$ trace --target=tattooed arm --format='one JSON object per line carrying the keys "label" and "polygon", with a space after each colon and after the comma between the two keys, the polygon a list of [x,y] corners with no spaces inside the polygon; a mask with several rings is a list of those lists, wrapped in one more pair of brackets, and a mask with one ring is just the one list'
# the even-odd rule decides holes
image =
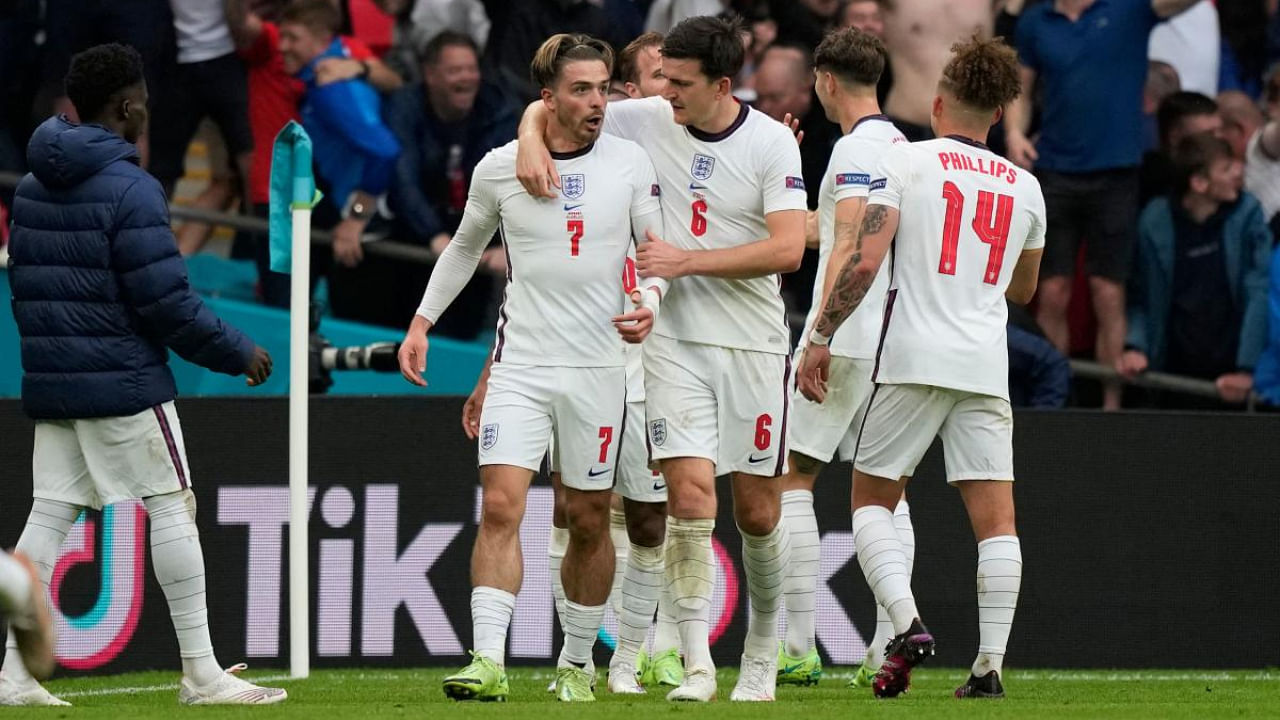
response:
{"label": "tattooed arm", "polygon": [[857,245],[859,230],[867,206],[865,197],[851,197],[840,201],[835,205],[834,230],[834,243],[822,279],[822,292],[818,307],[823,308],[831,294],[841,270],[854,252]]}
{"label": "tattooed arm", "polygon": [[818,335],[830,338],[847,317],[858,307],[873,282],[898,226],[899,210],[885,205],[870,205],[865,212],[852,255],[843,265],[832,288],[816,324],[815,330]]}
{"label": "tattooed arm", "polygon": [[797,376],[799,388],[805,397],[816,402],[824,401],[830,360],[830,353],[827,342],[839,326],[856,308],[865,296],[874,280],[898,225],[899,210],[885,205],[875,204],[866,207],[859,232],[849,259],[843,263],[806,345]]}

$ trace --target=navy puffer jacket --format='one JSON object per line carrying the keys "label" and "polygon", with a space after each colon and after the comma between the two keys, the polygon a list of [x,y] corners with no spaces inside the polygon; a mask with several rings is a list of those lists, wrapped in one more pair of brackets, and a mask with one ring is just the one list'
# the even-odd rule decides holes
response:
{"label": "navy puffer jacket", "polygon": [[136,147],[99,125],[76,125],[59,116],[40,125],[28,145],[29,174],[19,183],[13,204],[9,267],[13,310],[21,338],[24,409],[34,419],[67,419],[132,415],[176,397],[176,387],[168,362],[166,346],[193,363],[231,375],[245,372],[255,346],[243,333],[219,320],[190,288],[184,263],[172,235],[165,196],[158,182],[139,167]]}

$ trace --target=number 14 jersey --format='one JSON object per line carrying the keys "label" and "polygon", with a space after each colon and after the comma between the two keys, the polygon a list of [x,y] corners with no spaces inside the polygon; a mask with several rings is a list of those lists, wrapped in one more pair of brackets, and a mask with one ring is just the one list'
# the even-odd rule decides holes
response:
{"label": "number 14 jersey", "polygon": [[878,204],[900,210],[898,229],[889,257],[891,277],[874,377],[877,383],[930,385],[1008,398],[1007,308],[1004,295],[1021,252],[1045,246],[1045,206],[1039,183],[1031,174],[975,142],[954,135],[929,141],[894,146],[882,160],[879,175],[885,178],[884,186],[869,193],[868,211]]}

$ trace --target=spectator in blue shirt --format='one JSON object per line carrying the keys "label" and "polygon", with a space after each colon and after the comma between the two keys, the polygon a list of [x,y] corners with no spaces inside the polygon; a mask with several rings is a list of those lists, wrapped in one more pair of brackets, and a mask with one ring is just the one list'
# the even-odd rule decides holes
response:
{"label": "spectator in blue shirt", "polygon": [[367,79],[367,64],[363,75],[323,85],[317,82],[316,67],[320,60],[332,57],[347,58],[347,50],[336,34],[342,18],[329,0],[300,0],[285,9],[280,18],[280,47],[286,71],[299,77],[306,85],[301,111],[302,124],[312,138],[317,175],[330,202],[341,211],[342,220],[334,227],[334,258],[341,266],[354,267],[364,258],[359,238],[376,212],[377,199],[388,190],[400,145],[381,119],[381,98]]}
{"label": "spectator in blue shirt", "polygon": [[1143,212],[1129,289],[1127,346],[1117,369],[1129,377],[1148,369],[1213,380],[1223,400],[1242,403],[1252,388],[1254,371],[1267,336],[1267,276],[1273,241],[1259,201],[1241,190],[1244,169],[1227,141],[1203,133],[1184,139],[1173,155],[1174,191],[1170,196],[1153,200]]}
{"label": "spectator in blue shirt", "polygon": [[[487,152],[515,138],[519,116],[498,87],[482,79],[479,63],[479,52],[472,37],[446,29],[431,39],[422,51],[422,82],[404,87],[388,99],[385,119],[404,149],[396,164],[389,199],[395,217],[395,238],[429,246],[437,256],[445,250],[461,220],[473,170]],[[439,331],[450,337],[472,339],[485,327],[495,278],[505,274],[505,255],[496,242],[482,256],[482,265],[490,272],[472,277],[458,302],[440,319]],[[403,279],[405,297],[394,303],[411,316],[429,274],[429,267],[402,268],[401,274],[416,273],[416,277]]]}
{"label": "spectator in blue shirt", "polygon": [[[1044,192],[1049,229],[1041,273],[1038,322],[1059,350],[1069,351],[1068,308],[1078,248],[1082,239],[1087,239],[1085,268],[1098,321],[1097,356],[1102,363],[1112,365],[1120,358],[1124,336],[1124,296],[1138,208],[1138,169],[1143,149],[1142,93],[1148,67],[1147,50],[1149,33],[1158,22],[1190,7],[1197,0],[1050,0],[1026,9],[1017,25],[1016,44],[1022,66],[1023,94],[1007,109],[1006,140],[1010,160],[1035,171]],[[1040,135],[1034,144],[1026,135],[1031,115],[1030,104],[1038,80],[1042,90],[1043,107]],[[1107,407],[1119,407],[1118,387],[1107,392]]]}

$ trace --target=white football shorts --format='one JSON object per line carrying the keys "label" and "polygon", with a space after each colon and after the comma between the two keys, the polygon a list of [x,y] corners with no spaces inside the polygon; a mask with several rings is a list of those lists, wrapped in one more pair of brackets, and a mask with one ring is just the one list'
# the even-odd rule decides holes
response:
{"label": "white football shorts", "polygon": [[496,362],[491,368],[488,388],[481,414],[478,465],[511,465],[537,472],[543,467],[543,460],[551,447],[551,472],[560,472],[564,486],[583,491],[609,490],[613,487],[619,445],[622,441],[625,412],[625,371],[624,367],[563,367],[517,365]]}
{"label": "white football shorts", "polygon": [[870,475],[895,480],[912,474],[936,436],[942,439],[947,479],[949,483],[971,480],[1013,480],[1013,417],[1010,402],[998,397],[933,386],[906,384],[879,384],[873,390],[860,430],[854,466],[857,470]]}
{"label": "white football shorts", "polygon": [[[873,361],[836,356],[832,356],[829,371],[827,392],[823,403],[810,402],[796,389],[792,396],[793,417],[788,429],[787,450],[827,463],[831,462],[838,452],[840,460],[852,460],[857,447],[857,434],[867,401],[874,386],[871,380]],[[799,365],[802,350],[796,353],[795,365]]]}
{"label": "white football shorts", "polygon": [[696,456],[712,460],[717,475],[733,472],[772,477],[786,473],[786,445],[791,373],[790,356],[682,341],[654,334],[643,343],[648,431],[651,460]]}
{"label": "white football shorts", "polygon": [[650,470],[645,433],[645,405],[644,401],[630,402],[626,402],[626,423],[619,454],[615,491],[624,497],[636,502],[653,503],[667,502],[667,492],[665,480],[658,470]]}
{"label": "white football shorts", "polygon": [[191,477],[185,454],[185,446],[175,404],[171,401],[130,416],[64,420],[40,420],[35,425],[33,459],[33,496],[96,509],[123,500],[149,497],[182,491],[191,487]]}

